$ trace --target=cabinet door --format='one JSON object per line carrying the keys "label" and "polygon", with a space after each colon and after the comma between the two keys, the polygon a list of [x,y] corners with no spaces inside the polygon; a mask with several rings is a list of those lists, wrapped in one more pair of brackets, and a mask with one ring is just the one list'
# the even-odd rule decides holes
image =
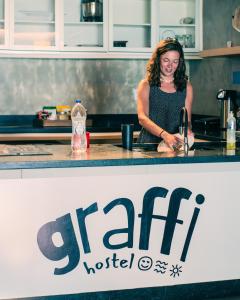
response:
{"label": "cabinet door", "polygon": [[107,47],[106,39],[106,30],[107,8],[107,0],[102,0],[89,2],[85,0],[64,0],[64,17],[63,48],[69,51],[101,51]]}
{"label": "cabinet door", "polygon": [[[0,0],[0,49],[7,49],[11,55],[15,55],[13,50],[27,50],[24,54],[28,52],[30,56],[40,54],[52,56],[54,50],[60,58],[62,54],[79,57],[79,51],[83,57],[88,57],[91,51],[90,57],[99,57],[103,55],[114,57],[118,56],[129,57],[135,54],[147,58],[159,40],[168,37],[175,37],[182,43],[185,52],[189,52],[190,56],[195,52],[202,50],[202,0],[100,0],[96,1],[84,0]],[[98,6],[86,9],[86,4],[98,2]],[[51,50],[47,51],[35,52],[30,50]],[[17,57],[23,52],[18,51]],[[96,15],[91,14],[97,10]]]}
{"label": "cabinet door", "polygon": [[110,51],[120,51],[147,52],[151,51],[152,43],[152,0],[109,0],[109,47]]}
{"label": "cabinet door", "polygon": [[3,49],[7,47],[8,47],[9,43],[9,18],[5,17],[9,14],[9,3],[5,0],[0,0],[0,48]]}
{"label": "cabinet door", "polygon": [[11,27],[12,26],[11,44],[14,49],[51,49],[56,47],[55,17],[55,2],[60,0],[43,0],[39,1],[33,0],[13,0],[12,5],[13,6],[11,10],[14,14],[11,19],[12,21]]}
{"label": "cabinet door", "polygon": [[164,39],[169,37],[178,39],[178,40],[184,48],[184,52],[194,52],[199,51],[201,47],[200,38],[200,14],[202,10],[201,7],[201,0],[158,0],[158,40]]}

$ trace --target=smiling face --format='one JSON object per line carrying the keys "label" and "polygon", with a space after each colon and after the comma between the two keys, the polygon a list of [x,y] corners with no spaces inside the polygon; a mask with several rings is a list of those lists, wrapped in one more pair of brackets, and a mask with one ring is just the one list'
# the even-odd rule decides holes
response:
{"label": "smiling face", "polygon": [[161,55],[160,60],[160,69],[163,76],[168,77],[173,77],[176,70],[179,64],[180,55],[178,51],[172,50]]}
{"label": "smiling face", "polygon": [[149,270],[152,266],[153,262],[151,258],[147,256],[143,256],[145,257],[141,257],[138,262],[138,268],[143,271],[145,271]]}

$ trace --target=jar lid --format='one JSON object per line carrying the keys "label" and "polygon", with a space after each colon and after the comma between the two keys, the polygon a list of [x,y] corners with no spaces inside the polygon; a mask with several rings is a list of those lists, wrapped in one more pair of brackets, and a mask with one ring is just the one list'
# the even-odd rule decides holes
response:
{"label": "jar lid", "polygon": [[69,113],[66,111],[61,111],[59,112],[58,113],[58,114],[63,115],[67,114],[66,115]]}

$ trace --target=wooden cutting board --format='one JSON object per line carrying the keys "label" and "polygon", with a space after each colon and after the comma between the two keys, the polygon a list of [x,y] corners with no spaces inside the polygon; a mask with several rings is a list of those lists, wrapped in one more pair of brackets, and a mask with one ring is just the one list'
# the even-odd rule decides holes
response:
{"label": "wooden cutting board", "polygon": [[45,127],[71,127],[72,125],[72,121],[70,120],[39,120],[40,124],[40,126]]}

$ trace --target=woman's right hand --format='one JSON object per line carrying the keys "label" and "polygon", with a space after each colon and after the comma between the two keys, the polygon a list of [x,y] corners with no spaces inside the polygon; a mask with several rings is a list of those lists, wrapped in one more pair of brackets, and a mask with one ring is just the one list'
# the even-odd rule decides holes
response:
{"label": "woman's right hand", "polygon": [[181,143],[182,143],[176,136],[165,131],[161,134],[162,139],[163,139],[167,146],[173,150],[179,149],[178,148]]}

